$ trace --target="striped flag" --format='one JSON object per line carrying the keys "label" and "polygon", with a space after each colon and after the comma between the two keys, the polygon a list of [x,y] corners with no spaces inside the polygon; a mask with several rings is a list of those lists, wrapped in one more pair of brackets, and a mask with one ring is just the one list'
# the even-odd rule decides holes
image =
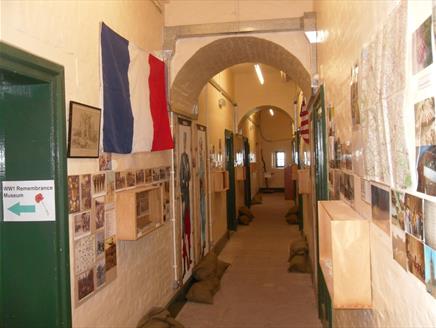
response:
{"label": "striped flag", "polygon": [[123,154],[139,152],[164,150],[173,148],[173,142],[169,122],[165,86],[165,66],[164,62],[141,49],[118,34],[102,22],[101,35],[101,47],[103,91],[103,148],[105,152],[121,153]]}
{"label": "striped flag", "polygon": [[303,100],[300,113],[300,122],[301,120],[300,127],[300,134],[303,139],[306,143],[309,143],[309,113],[306,106],[304,98]]}

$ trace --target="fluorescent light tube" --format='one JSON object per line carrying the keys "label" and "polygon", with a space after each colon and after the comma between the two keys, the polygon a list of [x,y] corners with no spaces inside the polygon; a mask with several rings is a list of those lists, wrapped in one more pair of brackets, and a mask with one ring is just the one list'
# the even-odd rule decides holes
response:
{"label": "fluorescent light tube", "polygon": [[259,64],[256,64],[254,65],[257,76],[261,85],[265,84],[264,83],[264,77],[263,77],[261,69]]}

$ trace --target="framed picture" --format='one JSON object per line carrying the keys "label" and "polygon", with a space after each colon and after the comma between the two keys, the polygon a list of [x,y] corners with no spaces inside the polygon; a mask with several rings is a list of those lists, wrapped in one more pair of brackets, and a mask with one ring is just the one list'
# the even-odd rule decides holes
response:
{"label": "framed picture", "polygon": [[68,157],[73,158],[98,158],[99,156],[100,130],[101,109],[76,102],[70,101],[69,124],[68,153]]}

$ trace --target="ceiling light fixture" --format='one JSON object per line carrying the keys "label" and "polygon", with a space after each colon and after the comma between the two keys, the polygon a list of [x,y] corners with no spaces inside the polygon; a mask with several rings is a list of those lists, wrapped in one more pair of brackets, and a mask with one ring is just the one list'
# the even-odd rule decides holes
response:
{"label": "ceiling light fixture", "polygon": [[269,111],[270,115],[273,116],[274,116],[274,112],[273,109],[270,108]]}
{"label": "ceiling light fixture", "polygon": [[259,64],[256,64],[254,65],[257,76],[261,85],[265,84],[264,83],[264,77],[263,77],[261,69]]}
{"label": "ceiling light fixture", "polygon": [[328,32],[326,31],[319,31],[313,30],[311,31],[306,31],[304,32],[307,38],[310,43],[322,43],[326,41],[328,36]]}

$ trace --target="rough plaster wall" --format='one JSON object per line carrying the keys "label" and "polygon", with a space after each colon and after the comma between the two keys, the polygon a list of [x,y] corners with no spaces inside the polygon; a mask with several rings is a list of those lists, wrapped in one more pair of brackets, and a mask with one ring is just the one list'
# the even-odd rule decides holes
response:
{"label": "rough plaster wall", "polygon": [[249,68],[242,71],[237,70],[234,76],[235,80],[235,97],[238,104],[238,123],[251,111],[257,107],[267,105],[279,107],[284,110],[292,117],[294,117],[294,109],[293,102],[297,98],[300,91],[297,85],[298,81],[296,82],[291,80],[287,82],[282,81],[280,77],[280,71],[274,68],[262,64],[262,71],[265,81],[264,85],[260,84],[256,75],[253,65],[249,65]]}
{"label": "rough plaster wall", "polygon": [[[67,110],[69,101],[73,100],[100,107],[99,44],[99,22],[104,21],[118,32],[144,49],[151,50],[161,50],[163,18],[150,1],[11,1],[1,1],[1,39],[10,44],[63,65],[65,69],[65,90]],[[118,242],[118,276],[116,280],[104,288],[79,307],[73,309],[73,326],[78,327],[116,326],[121,327],[135,326],[140,317],[152,306],[166,304],[172,295],[172,232],[171,225],[167,224],[148,236],[136,242]],[[154,153],[114,156],[114,169],[138,168],[168,165],[170,161],[170,151]],[[98,162],[94,159],[68,159],[68,174],[92,173],[98,171]]]}
{"label": "rough plaster wall", "polygon": [[[221,140],[221,144],[223,155],[225,150],[224,129],[233,130],[233,113],[234,109],[230,102],[226,99],[226,104],[221,108],[218,107],[218,100],[223,97],[216,89],[209,84],[206,84],[199,96],[199,109],[198,122],[207,126],[208,136],[208,142],[209,152],[214,145],[216,153],[218,150],[219,140]],[[227,217],[226,192],[215,193],[211,188],[210,193],[210,198],[212,229],[212,242],[216,243],[227,233]],[[234,91],[234,86],[233,75],[230,70],[225,70],[212,78],[229,94],[233,97]]]}
{"label": "rough plaster wall", "polygon": [[185,1],[178,0],[176,1],[170,1],[165,7],[165,25],[168,26],[192,24],[201,24],[221,22],[239,21],[271,19],[303,16],[304,12],[308,12],[313,11],[313,0],[275,0],[271,1],[247,0],[242,1],[236,0],[224,1],[220,0],[204,1],[191,0]]}
{"label": "rough plaster wall", "polygon": [[[349,76],[351,67],[359,57],[362,48],[380,27],[397,2],[393,1],[316,1],[315,6],[318,16],[318,28],[329,32],[328,42],[321,44],[318,48],[320,71],[326,87],[326,102],[335,105],[335,119],[342,142],[351,137],[351,120],[349,106]],[[391,239],[376,226],[371,223],[371,257],[372,275],[373,309],[369,310],[334,310],[334,325],[340,327],[436,327],[436,301],[430,294],[425,291],[425,285],[420,282],[410,273],[404,271],[392,258],[392,250]],[[425,1],[409,1],[409,24],[415,20],[419,20],[426,17],[415,17],[415,8],[423,5]],[[355,205],[356,209],[364,216],[370,219],[370,206],[359,201]],[[360,198],[360,188],[355,188],[356,198]]]}

